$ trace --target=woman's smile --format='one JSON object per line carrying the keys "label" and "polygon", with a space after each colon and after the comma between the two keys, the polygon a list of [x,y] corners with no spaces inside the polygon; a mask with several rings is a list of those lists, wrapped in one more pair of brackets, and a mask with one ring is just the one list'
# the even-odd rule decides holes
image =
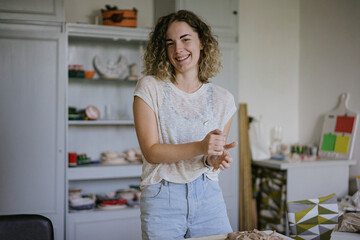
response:
{"label": "woman's smile", "polygon": [[176,60],[180,62],[185,60],[189,58],[190,56],[190,54],[187,55],[175,58],[178,59]]}

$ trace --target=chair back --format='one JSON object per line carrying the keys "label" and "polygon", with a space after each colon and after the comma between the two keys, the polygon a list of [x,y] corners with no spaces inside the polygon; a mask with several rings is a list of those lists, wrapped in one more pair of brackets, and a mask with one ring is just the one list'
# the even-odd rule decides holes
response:
{"label": "chair back", "polygon": [[15,215],[4,215],[0,216],[0,239],[23,240],[54,240],[54,234],[52,222],[46,217],[40,215],[34,214],[19,214]]}

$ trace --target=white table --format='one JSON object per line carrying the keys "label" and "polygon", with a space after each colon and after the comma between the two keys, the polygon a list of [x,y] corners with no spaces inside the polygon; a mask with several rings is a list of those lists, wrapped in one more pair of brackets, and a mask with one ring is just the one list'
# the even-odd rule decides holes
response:
{"label": "white table", "polygon": [[273,168],[271,169],[285,170],[287,174],[287,201],[301,200],[320,197],[329,195],[335,192],[338,198],[342,197],[348,194],[349,182],[349,167],[356,164],[356,161],[352,160],[318,160],[311,162],[290,163],[285,161],[271,160],[265,160],[263,161],[254,161],[251,163],[255,166]]}
{"label": "white table", "polygon": [[359,240],[360,238],[360,233],[356,233],[342,232],[334,232],[336,231],[332,232],[330,240]]}

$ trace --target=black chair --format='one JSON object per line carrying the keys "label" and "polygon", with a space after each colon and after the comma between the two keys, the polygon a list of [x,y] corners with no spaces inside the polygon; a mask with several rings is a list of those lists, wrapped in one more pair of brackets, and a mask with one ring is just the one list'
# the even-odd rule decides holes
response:
{"label": "black chair", "polygon": [[52,222],[46,217],[40,215],[34,214],[20,214],[16,215],[4,215],[0,216],[0,239],[3,240],[54,240],[54,234]]}

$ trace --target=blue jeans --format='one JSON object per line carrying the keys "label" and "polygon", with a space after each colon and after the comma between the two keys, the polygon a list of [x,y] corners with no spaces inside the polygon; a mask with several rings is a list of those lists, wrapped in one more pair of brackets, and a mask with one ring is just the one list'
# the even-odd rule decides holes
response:
{"label": "blue jeans", "polygon": [[212,235],[226,234],[232,231],[227,214],[226,208],[221,190],[217,181],[213,181],[209,179],[204,174],[192,182],[185,184],[179,184],[173,183],[163,180],[160,183],[146,186],[142,191],[140,204],[141,210],[142,236],[143,240],[161,240],[180,239],[202,237]]}

